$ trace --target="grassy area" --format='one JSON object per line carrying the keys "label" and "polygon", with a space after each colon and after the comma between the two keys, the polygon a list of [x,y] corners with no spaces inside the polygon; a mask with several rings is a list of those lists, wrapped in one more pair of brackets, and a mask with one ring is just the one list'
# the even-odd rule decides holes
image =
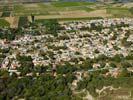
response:
{"label": "grassy area", "polygon": [[55,2],[51,4],[56,7],[70,7],[77,6],[81,6],[94,5],[96,3],[86,2]]}
{"label": "grassy area", "polygon": [[112,7],[113,8],[110,7],[108,8],[107,9],[107,13],[111,14],[116,17],[132,17],[132,15],[128,8]]}
{"label": "grassy area", "polygon": [[0,19],[0,28],[3,27],[9,27],[10,25],[6,20],[2,19]]}
{"label": "grassy area", "polygon": [[20,4],[19,5],[15,5],[14,7],[14,11],[17,13],[20,13],[18,12],[22,11],[26,10],[24,6]]}
{"label": "grassy area", "polygon": [[[87,2],[53,2],[49,3],[41,3],[25,4],[18,4],[14,5],[14,10],[13,14],[16,16],[30,16],[32,14],[36,16],[44,16],[48,15],[50,19],[51,18],[57,18],[57,16],[62,19],[65,18],[65,20],[66,20],[70,19],[69,16],[68,17],[68,19],[65,17],[69,14],[72,19],[72,17],[77,15],[79,17],[80,15],[80,19],[87,19],[82,17],[85,17],[83,16],[88,17],[86,16],[90,17],[94,16],[95,17],[99,16],[106,17],[131,17],[133,16],[129,10],[129,8],[125,8],[121,6],[119,6],[119,7],[113,4],[108,5],[104,4],[102,6],[102,4]],[[105,10],[105,14],[104,12],[99,13],[101,12],[98,11],[98,13],[97,14],[97,10],[104,10]],[[95,13],[91,13],[91,12],[95,11],[93,12]],[[90,12],[91,14],[89,15]],[[107,14],[106,12],[107,10]]]}
{"label": "grassy area", "polygon": [[31,13],[37,15],[59,15],[59,12],[68,11],[74,11],[83,10],[89,12],[94,10],[94,9],[90,7],[94,5],[94,3],[84,2],[53,2],[51,3],[45,3],[29,4],[23,4],[15,5],[14,8],[14,14],[17,16],[21,15],[25,16],[26,15],[30,15]]}

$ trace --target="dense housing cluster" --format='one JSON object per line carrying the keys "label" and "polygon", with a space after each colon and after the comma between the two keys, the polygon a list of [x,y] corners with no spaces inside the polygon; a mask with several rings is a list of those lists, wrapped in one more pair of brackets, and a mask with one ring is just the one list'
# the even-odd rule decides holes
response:
{"label": "dense housing cluster", "polygon": [[[104,90],[104,86],[107,86],[107,89],[118,87],[118,83],[120,83],[122,79],[126,82],[131,81],[133,73],[133,29],[133,18],[115,18],[111,19],[101,19],[85,21],[74,21],[58,23],[56,20],[42,21],[41,22],[37,21],[33,23],[29,23],[26,25],[17,29],[13,29],[5,28],[0,30],[0,59],[1,77],[5,78],[8,74],[18,80],[15,84],[16,89],[11,88],[12,84],[9,82],[10,86],[5,88],[10,90],[10,88],[14,91],[18,91],[13,94],[10,93],[3,90],[3,87],[0,88],[3,94],[2,98],[26,98],[33,99],[32,94],[35,94],[36,99],[43,98],[47,100],[53,100],[48,98],[56,98],[55,100],[61,100],[64,98],[63,100],[77,100],[77,98],[83,100],[78,96],[77,90],[81,90],[84,94],[84,91],[89,91],[91,95],[96,96],[102,94],[102,87]],[[127,84],[121,84],[120,87],[125,87]],[[22,86],[21,81],[22,81],[27,79]],[[2,70],[7,70],[7,72],[2,72]],[[40,88],[47,87],[43,90]],[[26,87],[27,90],[22,89]],[[32,89],[36,89],[38,90],[34,91]],[[39,83],[40,79],[42,83]],[[61,86],[58,86],[60,82]],[[37,88],[37,83],[39,86]],[[31,89],[30,87],[33,85]],[[20,89],[19,91],[16,90]],[[129,84],[131,86],[133,85]]]}
{"label": "dense housing cluster", "polygon": [[[133,20],[131,19],[109,19],[105,20],[102,19],[98,20],[94,20],[83,22],[85,21],[61,23],[61,30],[58,32],[56,37],[51,34],[49,34],[35,35],[35,36],[27,34],[21,37],[19,37],[11,41],[8,41],[4,39],[1,40],[1,49],[10,49],[11,53],[6,56],[6,57],[2,64],[1,68],[5,68],[7,67],[4,63],[9,62],[10,58],[16,58],[17,54],[18,53],[23,56],[30,56],[33,60],[34,65],[47,65],[55,63],[55,64],[62,63],[68,61],[72,64],[81,64],[83,63],[80,59],[84,60],[90,58],[88,59],[93,59],[97,58],[101,55],[103,55],[107,57],[113,57],[118,54],[120,54],[124,56],[125,57],[129,55],[131,53],[132,49],[133,36],[132,31],[133,27],[132,24]],[[23,29],[25,30],[32,31],[32,29]],[[10,38],[12,37],[9,34]]]}

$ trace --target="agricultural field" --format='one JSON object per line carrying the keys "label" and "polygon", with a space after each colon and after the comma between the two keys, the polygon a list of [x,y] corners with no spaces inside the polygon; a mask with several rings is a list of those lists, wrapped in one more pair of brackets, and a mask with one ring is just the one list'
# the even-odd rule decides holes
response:
{"label": "agricultural field", "polygon": [[133,17],[133,16],[129,10],[132,6],[127,6],[127,3],[126,5],[120,4],[102,4],[86,2],[53,2],[51,3],[43,3],[25,4],[20,4],[14,5],[14,10],[13,14],[16,16],[30,16],[32,14],[36,15],[38,19],[48,19],[55,18],[59,19],[68,18],[80,18],[97,17],[101,17],[105,18],[110,17]]}
{"label": "agricultural field", "polygon": [[96,3],[86,2],[68,2],[64,3],[60,2],[55,2],[57,3],[52,3],[53,6],[58,7],[67,7],[80,6],[85,6],[94,5]]}
{"label": "agricultural field", "polygon": [[122,8],[114,7],[110,7],[112,8],[107,8],[107,13],[111,14],[116,17],[132,17],[132,15],[130,11],[129,12],[129,8]]}
{"label": "agricultural field", "polygon": [[70,2],[72,3],[68,2],[64,3],[60,3],[56,2],[58,3],[46,3],[30,4],[26,4],[22,5],[24,4],[15,5],[14,8],[14,13],[16,16],[19,15],[28,15],[32,14],[39,15],[58,15],[61,13],[59,12],[70,11],[75,11],[82,10],[87,12],[85,13],[95,10],[95,9],[91,7],[95,5],[94,3],[82,2]]}
{"label": "agricultural field", "polygon": [[11,26],[18,26],[18,22],[17,24],[15,23],[19,21],[18,20],[19,17],[28,16],[28,19],[31,20],[31,15],[34,15],[36,20],[45,19],[57,19],[61,21],[76,20],[86,20],[98,18],[104,18],[121,17],[133,17],[133,14],[131,10],[133,3],[119,4],[103,4],[87,2],[51,2],[47,3],[36,3],[24,4],[18,3],[20,4],[14,4],[13,9],[14,10],[10,10],[13,8],[10,8],[5,5],[2,9],[0,13],[1,18],[2,17],[6,17],[6,18],[13,15],[15,18],[12,19],[16,19],[17,17],[17,21],[15,21],[15,20],[11,22]]}

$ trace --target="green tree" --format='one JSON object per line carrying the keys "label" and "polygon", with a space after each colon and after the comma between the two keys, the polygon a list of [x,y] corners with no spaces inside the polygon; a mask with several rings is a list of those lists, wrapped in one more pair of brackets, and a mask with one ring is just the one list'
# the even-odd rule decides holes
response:
{"label": "green tree", "polygon": [[126,68],[123,68],[119,76],[120,77],[129,77],[130,75],[130,74]]}
{"label": "green tree", "polygon": [[60,28],[60,26],[57,20],[56,19],[53,19],[49,20],[38,20],[35,22],[42,23],[42,25],[44,25],[46,29],[46,33],[53,34],[51,35],[57,36],[57,34]]}
{"label": "green tree", "polygon": [[129,10],[133,15],[133,8],[132,6]]}

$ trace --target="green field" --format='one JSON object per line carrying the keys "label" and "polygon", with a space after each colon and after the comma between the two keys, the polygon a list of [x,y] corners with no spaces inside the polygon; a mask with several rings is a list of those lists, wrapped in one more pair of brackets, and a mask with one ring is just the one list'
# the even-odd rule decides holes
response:
{"label": "green field", "polygon": [[57,19],[61,21],[74,20],[86,20],[96,18],[103,18],[126,17],[133,17],[133,13],[131,13],[131,11],[129,7],[125,7],[121,4],[101,4],[97,3],[83,2],[51,2],[47,3],[40,3],[22,4],[14,4],[14,6],[13,11],[7,11],[9,7],[5,6],[4,7],[0,13],[2,17],[9,17],[11,15],[16,16],[14,17],[28,16],[29,20],[31,15],[35,15],[37,20],[42,19]]}
{"label": "green field", "polygon": [[6,20],[2,19],[0,19],[0,28],[3,27],[9,27],[10,25]]}
{"label": "green field", "polygon": [[56,15],[60,15],[61,12],[77,11],[81,12],[79,11],[84,11],[88,12],[88,13],[96,10],[105,9],[107,12],[107,14],[111,14],[112,16],[119,17],[123,17],[127,16],[128,17],[132,17],[132,15],[130,11],[129,12],[129,8],[125,8],[120,6],[116,6],[115,8],[115,4],[105,5],[107,4],[100,4],[100,5],[96,3],[84,2],[53,2],[51,3],[42,3],[26,4],[16,4],[14,7],[14,15],[17,16],[27,16],[32,14],[37,15],[49,15],[53,16]]}
{"label": "green field", "polygon": [[18,4],[14,6],[14,14],[15,16],[24,15],[28,15],[32,14],[39,15],[59,15],[59,12],[68,11],[74,11],[83,10],[89,12],[94,10],[96,9],[92,7],[96,4],[95,3],[83,2],[64,2],[66,3],[62,2],[64,3],[60,2],[54,2],[52,3],[45,3],[29,4]]}
{"label": "green field", "polygon": [[132,17],[132,15],[130,11],[129,12],[129,8],[124,8],[118,7],[120,8],[116,7],[111,7],[107,8],[107,13],[111,14],[116,17]]}
{"label": "green field", "polygon": [[83,6],[94,5],[96,3],[86,2],[64,2],[66,3],[62,2],[56,2],[51,4],[56,7],[70,7],[79,6]]}

